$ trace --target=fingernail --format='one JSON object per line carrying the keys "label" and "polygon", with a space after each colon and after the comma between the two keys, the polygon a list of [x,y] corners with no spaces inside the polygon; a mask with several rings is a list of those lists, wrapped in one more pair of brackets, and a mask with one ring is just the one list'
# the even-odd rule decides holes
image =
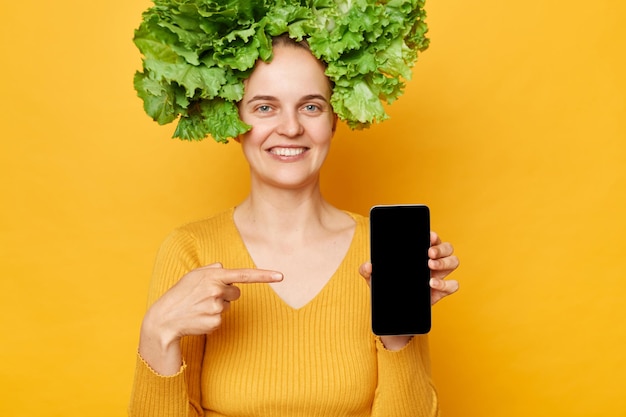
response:
{"label": "fingernail", "polygon": [[271,275],[272,279],[277,280],[282,280],[283,276],[281,273],[276,272]]}

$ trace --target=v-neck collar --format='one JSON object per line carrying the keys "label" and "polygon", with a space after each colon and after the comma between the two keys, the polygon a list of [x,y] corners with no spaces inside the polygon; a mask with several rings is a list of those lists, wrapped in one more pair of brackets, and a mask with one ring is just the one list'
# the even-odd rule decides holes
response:
{"label": "v-neck collar", "polygon": [[[355,243],[360,236],[361,231],[359,226],[359,222],[355,215],[347,211],[342,211],[352,218],[355,223],[354,231],[347,250],[338,266],[321,289],[308,301],[303,305],[297,308],[290,305],[267,283],[260,284],[266,292],[270,292],[272,298],[276,299],[277,303],[281,305],[282,308],[292,312],[299,312],[307,310],[311,306],[318,303],[323,298],[325,293],[329,292],[331,287],[335,285],[334,282],[338,280],[340,276],[345,275],[343,272],[346,267],[347,260],[351,257],[352,252],[356,250]],[[244,240],[234,220],[234,215],[235,207],[232,207],[229,214],[230,224],[233,228],[242,253],[245,253],[248,265],[253,268],[257,268],[255,263],[247,248]]]}

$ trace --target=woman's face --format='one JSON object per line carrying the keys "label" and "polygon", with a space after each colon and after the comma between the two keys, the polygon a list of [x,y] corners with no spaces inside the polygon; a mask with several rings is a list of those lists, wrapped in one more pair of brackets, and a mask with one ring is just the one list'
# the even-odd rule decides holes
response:
{"label": "woman's face", "polygon": [[325,74],[322,64],[306,49],[290,45],[275,47],[273,60],[269,63],[260,61],[245,84],[244,96],[239,105],[240,118],[246,123],[252,126],[251,130],[239,138],[245,155],[250,165],[253,180],[285,188],[295,188],[318,181],[320,169],[328,153],[336,121],[336,117],[330,105],[331,86]]}

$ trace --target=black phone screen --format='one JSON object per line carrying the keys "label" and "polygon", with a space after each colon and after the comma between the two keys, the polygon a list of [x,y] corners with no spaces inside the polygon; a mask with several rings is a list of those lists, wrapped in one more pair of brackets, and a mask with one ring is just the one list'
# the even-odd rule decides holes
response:
{"label": "black phone screen", "polygon": [[372,269],[371,284],[372,330],[377,335],[408,335],[429,333],[431,326],[430,281],[430,270],[428,266],[428,250],[430,246],[430,211],[426,205],[378,205],[370,209],[370,244]]}

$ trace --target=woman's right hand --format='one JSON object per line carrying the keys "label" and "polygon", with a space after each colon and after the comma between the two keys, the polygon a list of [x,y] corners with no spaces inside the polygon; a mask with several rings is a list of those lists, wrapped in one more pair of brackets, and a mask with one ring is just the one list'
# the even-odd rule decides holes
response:
{"label": "woman's right hand", "polygon": [[190,271],[184,276],[148,309],[142,324],[139,346],[139,354],[154,371],[162,375],[173,375],[179,372],[182,362],[180,348],[180,340],[182,336],[209,334],[219,328],[223,313],[228,310],[231,301],[236,301],[240,296],[240,290],[232,284],[241,283],[268,283],[282,281],[282,274],[278,272],[258,269],[224,269],[221,264],[216,263]]}

